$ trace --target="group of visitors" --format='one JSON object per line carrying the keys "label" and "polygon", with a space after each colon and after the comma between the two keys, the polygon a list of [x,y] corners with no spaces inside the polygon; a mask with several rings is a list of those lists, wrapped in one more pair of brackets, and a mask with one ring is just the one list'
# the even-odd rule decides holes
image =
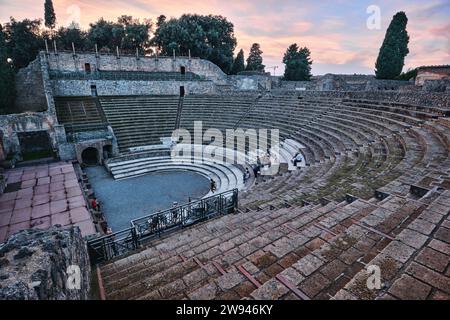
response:
{"label": "group of visitors", "polygon": [[[261,170],[266,166],[271,167],[271,161],[274,156],[271,152],[271,150],[267,148],[266,154],[261,158],[257,156],[256,164],[253,164],[250,166],[253,172],[254,177],[257,178],[261,174]],[[296,168],[297,164],[303,162],[303,157],[299,149],[295,154],[291,160],[291,161]],[[245,184],[250,178],[251,176],[250,170],[247,166],[243,175],[243,180]],[[215,180],[211,178],[210,181],[210,190],[213,194],[217,190],[217,186]]]}

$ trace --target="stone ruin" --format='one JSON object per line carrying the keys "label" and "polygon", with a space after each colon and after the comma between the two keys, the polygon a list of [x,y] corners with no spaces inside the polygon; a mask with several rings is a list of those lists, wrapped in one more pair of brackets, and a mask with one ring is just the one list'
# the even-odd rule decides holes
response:
{"label": "stone ruin", "polygon": [[[0,300],[87,300],[90,296],[90,265],[85,242],[81,235],[80,230],[76,227],[65,229],[55,226],[45,230],[30,229],[21,231],[12,236],[5,242],[0,245]],[[70,276],[79,277],[79,283],[76,278],[72,283]]]}

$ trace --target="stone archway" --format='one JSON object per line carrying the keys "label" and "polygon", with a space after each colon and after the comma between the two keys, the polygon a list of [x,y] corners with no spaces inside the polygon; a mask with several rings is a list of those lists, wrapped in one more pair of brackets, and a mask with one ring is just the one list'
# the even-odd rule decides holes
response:
{"label": "stone archway", "polygon": [[99,153],[97,149],[98,148],[91,147],[87,147],[89,148],[84,149],[81,154],[82,163],[86,165],[95,165],[99,164]]}

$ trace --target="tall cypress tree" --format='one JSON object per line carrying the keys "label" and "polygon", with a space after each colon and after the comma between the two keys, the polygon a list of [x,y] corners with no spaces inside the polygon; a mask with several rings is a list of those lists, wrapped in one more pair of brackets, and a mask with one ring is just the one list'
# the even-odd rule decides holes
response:
{"label": "tall cypress tree", "polygon": [[260,46],[258,43],[254,43],[251,48],[250,51],[249,55],[247,59],[247,65],[246,70],[249,71],[255,71],[264,72],[265,67],[266,66],[262,64],[263,60],[261,56],[263,52],[261,51]]}
{"label": "tall cypress tree", "polygon": [[12,109],[14,104],[15,94],[15,73],[12,66],[7,59],[8,59],[7,49],[6,42],[6,37],[0,24],[0,111],[5,110]]}
{"label": "tall cypress tree", "polygon": [[235,59],[234,59],[231,71],[231,74],[235,75],[245,70],[244,57],[244,53],[242,49],[238,52],[238,53]]}
{"label": "tall cypress tree", "polygon": [[409,51],[408,46],[409,36],[406,30],[406,26],[408,21],[406,14],[402,11],[395,14],[388,28],[375,65],[376,68],[375,73],[377,78],[382,79],[394,79],[400,75],[404,65],[404,60]]}
{"label": "tall cypress tree", "polygon": [[311,76],[311,66],[312,62],[310,58],[310,52],[308,48],[299,48],[297,44],[293,44],[288,47],[283,58],[283,63],[286,65],[284,75],[284,80],[297,81],[305,81],[310,80]]}
{"label": "tall cypress tree", "polygon": [[55,28],[56,22],[56,17],[53,5],[52,0],[45,0],[44,8],[45,10],[45,15],[44,13],[45,21],[45,26],[48,28],[53,30]]}

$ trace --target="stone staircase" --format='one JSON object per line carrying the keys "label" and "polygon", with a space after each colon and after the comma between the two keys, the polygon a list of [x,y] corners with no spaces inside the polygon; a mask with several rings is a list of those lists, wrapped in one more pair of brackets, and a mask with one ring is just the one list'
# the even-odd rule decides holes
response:
{"label": "stone staircase", "polygon": [[94,130],[105,127],[106,121],[96,98],[88,97],[76,97],[72,98],[62,97],[57,97],[55,100],[55,106],[57,118],[59,123],[64,125],[67,133]]}
{"label": "stone staircase", "polygon": [[[226,216],[197,225],[151,243],[149,247],[137,253],[103,265],[101,269],[107,299],[331,299],[438,298],[447,297],[450,293],[448,270],[449,255],[449,225],[450,191],[440,192],[435,191],[418,200],[402,197],[390,196],[381,201],[374,199],[370,201],[358,200],[348,203],[329,202],[325,205],[310,205],[269,210],[253,211]],[[380,266],[383,285],[379,290],[368,290],[365,284],[368,277],[366,267],[372,264]],[[421,289],[416,291],[408,290],[408,282]]]}
{"label": "stone staircase", "polygon": [[[226,216],[187,228],[178,233],[155,240],[139,252],[101,266],[107,299],[449,299],[450,213],[450,126],[443,109],[382,101],[352,99],[318,98],[268,94],[261,97],[252,105],[256,98],[218,95],[185,97],[180,127],[192,129],[194,121],[203,120],[203,130],[213,127],[223,131],[237,124],[244,129],[261,128],[279,128],[281,139],[280,157],[289,169],[273,176],[261,176],[252,187],[239,193],[239,214]],[[144,173],[164,169],[169,159],[163,157],[124,163],[112,169],[119,178],[140,170]],[[369,290],[367,283],[372,266],[381,268],[381,287]],[[221,180],[225,186],[235,185],[224,179],[226,169],[221,168],[218,172],[202,167],[196,167]],[[290,160],[299,149],[304,157],[300,169],[294,168]],[[184,169],[184,162],[174,164]]]}
{"label": "stone staircase", "polygon": [[175,127],[176,123],[179,100],[178,96],[127,96],[122,97],[100,97],[100,103],[108,121],[111,125],[118,140],[119,150],[121,153],[128,152],[130,148],[142,146],[160,144],[160,137],[170,137]]}

